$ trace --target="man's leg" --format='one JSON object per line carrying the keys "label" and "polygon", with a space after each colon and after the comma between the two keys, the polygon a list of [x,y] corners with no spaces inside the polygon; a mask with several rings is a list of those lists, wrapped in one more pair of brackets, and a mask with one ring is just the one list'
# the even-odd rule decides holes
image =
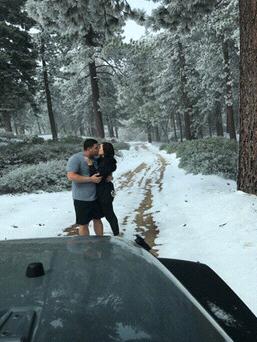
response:
{"label": "man's leg", "polygon": [[94,227],[95,234],[99,236],[103,236],[103,225],[101,219],[93,219]]}
{"label": "man's leg", "polygon": [[88,225],[79,225],[79,235],[88,236],[89,236],[89,232]]}

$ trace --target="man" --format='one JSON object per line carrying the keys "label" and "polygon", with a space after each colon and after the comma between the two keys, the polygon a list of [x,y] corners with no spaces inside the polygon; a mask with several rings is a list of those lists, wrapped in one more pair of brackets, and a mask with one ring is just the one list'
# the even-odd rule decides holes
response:
{"label": "man", "polygon": [[103,227],[101,219],[101,212],[96,199],[96,184],[101,182],[102,177],[96,174],[90,177],[89,168],[87,163],[87,159],[92,159],[98,155],[99,146],[97,141],[93,139],[86,139],[84,143],[84,152],[77,153],[71,156],[67,164],[67,177],[72,183],[72,193],[76,216],[76,222],[79,226],[79,235],[89,235],[88,223],[93,220],[94,224],[94,228],[96,235],[103,235]]}

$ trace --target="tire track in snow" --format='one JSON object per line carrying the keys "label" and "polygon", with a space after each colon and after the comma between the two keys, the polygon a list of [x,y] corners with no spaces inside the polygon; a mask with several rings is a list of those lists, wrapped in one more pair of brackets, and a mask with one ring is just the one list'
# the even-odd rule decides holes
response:
{"label": "tire track in snow", "polygon": [[[153,214],[153,188],[157,186],[160,193],[163,188],[163,183],[164,173],[168,164],[164,157],[149,150],[147,146],[143,145],[142,144],[141,148],[148,151],[153,153],[153,163],[144,168],[145,172],[140,179],[137,184],[139,190],[143,191],[143,198],[140,202],[138,206],[128,215],[124,217],[123,224],[124,227],[123,232],[126,237],[126,232],[130,223],[135,225],[134,234],[139,233],[151,247],[152,247],[156,254],[158,254],[158,247],[155,242],[155,240],[158,236],[159,232],[159,229],[154,219]],[[141,152],[144,153],[145,151]]]}

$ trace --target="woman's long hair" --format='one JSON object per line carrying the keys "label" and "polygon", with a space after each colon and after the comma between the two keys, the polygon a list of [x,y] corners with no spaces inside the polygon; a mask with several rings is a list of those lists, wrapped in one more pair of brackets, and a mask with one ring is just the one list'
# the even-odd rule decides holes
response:
{"label": "woman's long hair", "polygon": [[109,157],[114,157],[115,153],[114,148],[112,144],[108,142],[104,142],[103,145],[104,156]]}

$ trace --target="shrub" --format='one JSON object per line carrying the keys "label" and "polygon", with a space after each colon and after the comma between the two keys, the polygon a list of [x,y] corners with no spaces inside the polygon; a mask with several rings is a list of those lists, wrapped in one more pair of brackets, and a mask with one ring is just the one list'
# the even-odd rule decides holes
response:
{"label": "shrub", "polygon": [[114,142],[113,145],[116,151],[121,150],[128,150],[130,149],[130,145],[128,143],[122,142]]}
{"label": "shrub", "polygon": [[164,150],[168,153],[176,153],[176,151],[178,147],[181,144],[178,142],[174,142],[167,144],[163,144],[160,146],[160,150]]}
{"label": "shrub", "polygon": [[214,174],[229,178],[236,179],[237,169],[238,147],[238,143],[224,138],[216,137],[214,138],[210,138],[197,140],[187,141],[178,145],[176,153],[180,160],[179,166],[187,171],[194,174],[201,173],[207,175]]}
{"label": "shrub", "polygon": [[62,191],[70,188],[70,183],[66,177],[66,160],[55,160],[45,163],[40,163],[37,165],[23,166],[10,172],[4,176],[0,180],[0,194],[12,193],[21,193],[25,192],[29,193],[38,191],[42,190],[43,191],[51,192]]}
{"label": "shrub", "polygon": [[0,173],[3,174],[8,167],[8,170],[11,166],[15,166],[27,164],[37,164],[40,162],[44,162],[52,160],[59,160],[68,159],[72,154],[77,152],[81,150],[81,145],[77,144],[68,144],[56,142],[45,142],[42,144],[34,144],[22,143],[10,144],[7,146],[0,146]]}
{"label": "shrub", "polygon": [[32,137],[27,137],[23,140],[25,143],[38,144],[44,144],[45,141],[44,138],[36,136],[30,136]]}
{"label": "shrub", "polygon": [[10,132],[0,131],[0,140],[4,140],[10,142],[8,143],[22,142],[27,139],[28,139],[28,136],[22,135],[15,135],[14,133]]}
{"label": "shrub", "polygon": [[83,143],[86,138],[84,138],[76,136],[66,136],[68,137],[64,137],[60,139],[59,140],[60,143],[77,144],[81,144],[79,145],[83,146]]}

